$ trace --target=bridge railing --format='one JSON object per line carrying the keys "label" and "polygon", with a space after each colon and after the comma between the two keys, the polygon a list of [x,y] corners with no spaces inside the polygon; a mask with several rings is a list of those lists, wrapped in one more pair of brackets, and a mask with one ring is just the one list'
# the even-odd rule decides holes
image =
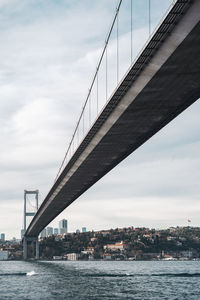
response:
{"label": "bridge railing", "polygon": [[101,52],[99,60],[90,86],[74,131],[66,152],[56,177],[55,182],[62,171],[75,152],[97,118],[110,98],[113,92],[117,87],[127,71],[134,62],[144,45],[149,39],[152,33],[155,29],[168,8],[176,1],[168,0],[161,1],[153,0],[119,0],[109,31],[107,35],[103,49]]}

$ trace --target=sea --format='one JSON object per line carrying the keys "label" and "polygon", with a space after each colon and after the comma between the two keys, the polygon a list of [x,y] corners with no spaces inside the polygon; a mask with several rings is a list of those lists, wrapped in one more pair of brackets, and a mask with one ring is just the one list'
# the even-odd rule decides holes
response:
{"label": "sea", "polygon": [[155,300],[159,299],[181,300],[185,299],[190,300],[200,300],[200,261],[36,261],[0,261],[0,299],[63,299],[74,299],[78,300],[85,299],[132,299]]}

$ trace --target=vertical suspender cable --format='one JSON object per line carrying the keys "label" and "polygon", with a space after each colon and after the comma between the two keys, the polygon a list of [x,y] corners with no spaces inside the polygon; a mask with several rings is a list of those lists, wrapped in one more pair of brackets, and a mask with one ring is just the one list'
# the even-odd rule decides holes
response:
{"label": "vertical suspender cable", "polygon": [[131,1],[131,63],[132,65],[133,57],[133,4],[132,0]]}
{"label": "vertical suspender cable", "polygon": [[107,95],[108,97],[108,68],[107,53],[107,49],[108,45],[106,48],[106,102],[108,98]]}
{"label": "vertical suspender cable", "polygon": [[[65,162],[65,160],[68,154],[68,152],[70,152],[71,145],[74,138],[76,134],[78,126],[79,126],[81,122],[81,118],[83,118],[83,134],[84,132],[84,114],[85,108],[87,104],[89,97],[89,93],[87,96],[79,118],[70,142],[66,152],[62,161],[54,182],[56,182],[57,178],[58,178],[61,171]],[[106,45],[104,47],[98,63],[92,82],[90,86],[90,90],[92,89],[96,79],[97,79],[97,87],[98,85],[98,72],[103,59],[106,48]],[[119,0],[115,15],[113,20],[109,31],[107,36],[106,43],[107,44],[109,41],[115,22],[118,17],[119,10],[122,2],[124,0]],[[98,109],[98,96],[97,98],[97,111]],[[118,43],[118,37],[117,38],[117,45]],[[118,32],[117,31],[117,36],[118,36]],[[117,25],[117,29],[118,28],[118,24]],[[98,92],[98,87],[97,90]],[[117,21],[117,22],[118,23],[118,20]],[[118,75],[116,76],[118,77]],[[118,78],[117,79],[118,82]],[[117,68],[118,70],[118,67]]]}
{"label": "vertical suspender cable", "polygon": [[118,37],[119,33],[119,24],[118,13],[117,15],[117,21],[116,19],[117,23],[117,85],[119,81],[119,35]]}
{"label": "vertical suspender cable", "polygon": [[91,125],[91,91],[90,89],[89,103],[89,128]]}
{"label": "vertical suspender cable", "polygon": [[151,0],[147,1],[149,2],[149,37],[151,34]]}
{"label": "vertical suspender cable", "polygon": [[84,110],[82,115],[83,121],[83,137],[84,135]]}
{"label": "vertical suspender cable", "polygon": [[71,144],[70,146],[69,159],[71,159],[71,155],[72,153],[71,148]]}
{"label": "vertical suspender cable", "polygon": [[78,148],[79,140],[79,125],[77,128],[77,146]]}
{"label": "vertical suspender cable", "polygon": [[98,95],[99,97],[98,92],[98,71],[97,73],[96,79],[97,89],[97,116],[98,114],[98,105],[99,107],[98,99]]}

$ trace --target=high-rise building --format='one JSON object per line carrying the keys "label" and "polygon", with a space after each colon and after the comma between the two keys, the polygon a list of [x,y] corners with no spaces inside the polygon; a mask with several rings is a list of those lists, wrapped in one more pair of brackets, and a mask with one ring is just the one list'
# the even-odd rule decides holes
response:
{"label": "high-rise building", "polygon": [[59,233],[62,234],[66,234],[67,232],[68,223],[66,219],[61,219],[63,220],[59,221]]}
{"label": "high-rise building", "polygon": [[54,228],[54,235],[57,236],[59,232],[58,228]]}
{"label": "high-rise building", "polygon": [[25,231],[24,229],[21,229],[21,239],[23,239]]}
{"label": "high-rise building", "polygon": [[41,238],[45,238],[47,235],[46,228],[45,228],[41,231],[40,236]]}
{"label": "high-rise building", "polygon": [[82,233],[86,232],[86,227],[82,227]]}
{"label": "high-rise building", "polygon": [[47,227],[46,230],[46,236],[52,236],[53,234],[53,227]]}
{"label": "high-rise building", "polygon": [[78,229],[76,229],[76,233],[79,234],[80,232],[80,230]]}
{"label": "high-rise building", "polygon": [[0,237],[1,241],[5,241],[5,234],[3,233],[2,232]]}

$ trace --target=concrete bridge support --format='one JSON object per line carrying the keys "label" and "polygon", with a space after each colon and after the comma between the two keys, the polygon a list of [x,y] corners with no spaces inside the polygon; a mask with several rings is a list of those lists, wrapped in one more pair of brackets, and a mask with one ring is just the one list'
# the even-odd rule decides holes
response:
{"label": "concrete bridge support", "polygon": [[26,237],[24,237],[23,242],[23,256],[24,260],[27,260],[27,241]]}
{"label": "concrete bridge support", "polygon": [[39,244],[38,237],[24,237],[23,242],[23,256],[24,260],[27,260],[28,258],[28,243],[32,242],[31,243],[31,244],[33,248],[33,252],[35,255],[35,259],[38,260],[39,260]]}
{"label": "concrete bridge support", "polygon": [[39,260],[39,242],[37,237],[35,244],[36,242],[36,260]]}
{"label": "concrete bridge support", "polygon": [[[24,232],[26,232],[26,218],[32,216],[34,217],[38,209],[38,195],[39,191],[38,190],[30,191],[24,190]],[[36,237],[28,237],[24,236],[23,239],[23,256],[24,260],[27,260],[28,258],[28,242],[31,242],[32,244],[33,249],[33,253],[35,253],[35,257],[38,261],[39,259],[39,245],[38,236]],[[27,211],[27,202],[28,198],[27,198],[29,194],[35,195],[35,211]],[[34,245],[35,247],[35,252],[34,249]]]}

